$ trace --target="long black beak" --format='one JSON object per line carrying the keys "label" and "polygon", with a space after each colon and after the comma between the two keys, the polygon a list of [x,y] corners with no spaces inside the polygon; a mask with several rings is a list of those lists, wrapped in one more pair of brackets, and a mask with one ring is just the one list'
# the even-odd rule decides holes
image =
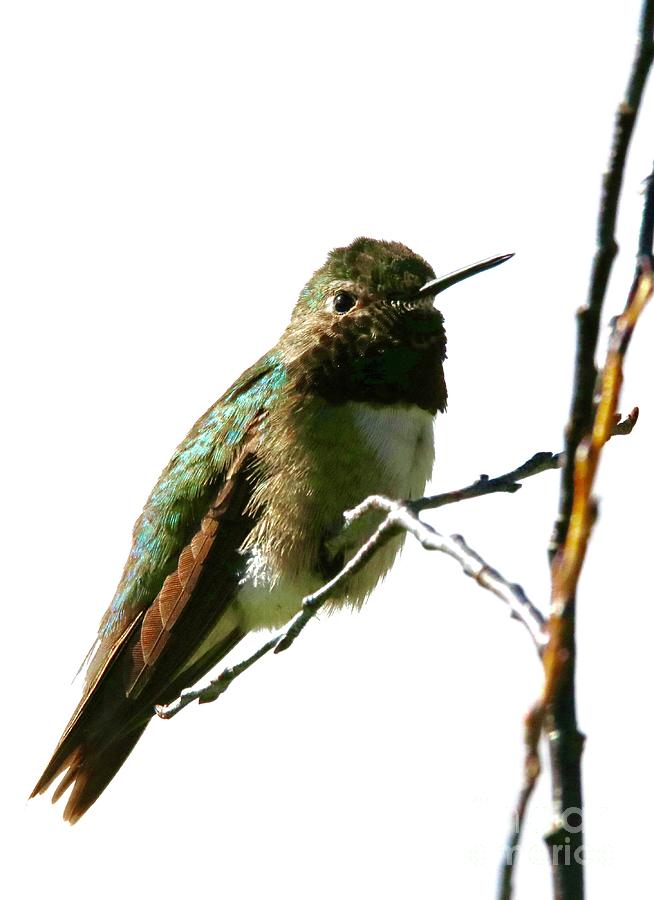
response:
{"label": "long black beak", "polygon": [[503,263],[513,257],[513,253],[501,255],[489,258],[463,268],[441,277],[428,282],[419,289],[422,295],[435,295],[441,292],[455,284],[471,276],[495,267]]}

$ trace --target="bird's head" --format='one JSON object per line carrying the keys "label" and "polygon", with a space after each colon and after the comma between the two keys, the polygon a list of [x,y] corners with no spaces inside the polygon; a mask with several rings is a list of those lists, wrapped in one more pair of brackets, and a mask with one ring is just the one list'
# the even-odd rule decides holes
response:
{"label": "bird's head", "polygon": [[442,313],[434,306],[434,296],[457,281],[504,261],[508,256],[485,261],[441,279],[436,279],[432,267],[421,257],[400,243],[358,238],[348,246],[333,250],[322,267],[316,271],[301,293],[280,346],[289,369],[306,388],[322,395],[331,402],[364,401],[381,404],[416,404],[433,413],[445,409],[446,393],[442,367],[447,347]]}

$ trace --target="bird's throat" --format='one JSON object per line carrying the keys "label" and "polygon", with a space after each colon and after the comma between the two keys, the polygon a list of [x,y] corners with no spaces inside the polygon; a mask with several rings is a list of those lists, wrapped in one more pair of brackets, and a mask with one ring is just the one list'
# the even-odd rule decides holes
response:
{"label": "bird's throat", "polygon": [[353,402],[374,404],[385,407],[415,406],[433,415],[446,409],[447,393],[443,370],[444,343],[426,341],[424,345],[409,345],[392,342],[384,343],[372,342],[356,346],[335,341],[326,354],[323,345],[305,356],[297,366],[290,368],[299,392],[314,394],[331,404],[338,405]]}

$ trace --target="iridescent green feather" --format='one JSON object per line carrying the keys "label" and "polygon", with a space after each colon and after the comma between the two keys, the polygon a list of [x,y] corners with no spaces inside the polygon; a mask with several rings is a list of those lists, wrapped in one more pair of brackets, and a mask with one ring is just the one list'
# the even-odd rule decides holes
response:
{"label": "iridescent green feather", "polygon": [[99,635],[103,642],[108,638],[113,642],[141,610],[148,607],[160,589],[165,579],[176,566],[179,554],[191,538],[199,522],[211,503],[238,446],[256,416],[270,407],[285,383],[285,370],[275,353],[269,353],[245,372],[219,400],[200,418],[177,449],[157,482],[134,529],[132,548],[114,598],[101,623]]}

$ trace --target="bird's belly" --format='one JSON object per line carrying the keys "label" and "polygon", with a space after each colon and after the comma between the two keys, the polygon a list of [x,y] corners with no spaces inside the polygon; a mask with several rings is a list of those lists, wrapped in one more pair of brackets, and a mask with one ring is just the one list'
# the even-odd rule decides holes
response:
{"label": "bird's belly", "polygon": [[303,599],[319,587],[322,579],[314,573],[309,571],[291,574],[284,573],[277,575],[255,549],[250,559],[236,597],[237,614],[241,628],[246,631],[278,628],[285,624],[299,611]]}
{"label": "bird's belly", "polygon": [[[303,492],[301,514],[295,516],[297,533],[315,536],[317,522],[321,523],[322,540],[340,530],[343,512],[372,494],[384,494],[395,499],[411,499],[422,495],[433,466],[433,416],[418,407],[377,407],[363,403],[348,403],[325,411],[320,418],[320,448],[311,458],[311,488]],[[244,630],[280,627],[299,611],[303,597],[314,591],[326,580],[311,564],[316,555],[299,553],[286,564],[284,558],[280,560],[263,545],[250,547],[250,557],[236,598],[239,620]],[[402,543],[402,538],[396,538],[383,547],[352,580],[340,596],[330,602],[330,607],[346,602],[356,606],[361,603],[391,566]],[[344,541],[335,540],[329,549],[350,558],[370,535],[381,519],[380,513],[369,513],[348,530]],[[317,435],[315,431],[311,438],[315,447]]]}

